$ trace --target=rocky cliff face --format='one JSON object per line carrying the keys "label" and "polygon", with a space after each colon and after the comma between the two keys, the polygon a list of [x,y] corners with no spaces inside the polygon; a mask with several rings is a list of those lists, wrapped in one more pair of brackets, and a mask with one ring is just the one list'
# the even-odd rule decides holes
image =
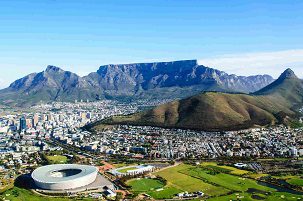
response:
{"label": "rocky cliff face", "polygon": [[0,100],[7,103],[14,102],[18,104],[33,104],[42,101],[72,101],[76,99],[86,99],[93,100],[105,98],[120,99],[153,98],[183,98],[204,91],[218,91],[241,92],[247,93],[256,91],[271,83],[274,79],[270,76],[266,75],[249,76],[249,77],[230,75],[222,71],[199,65],[196,60],[185,60],[183,61],[164,62],[131,64],[109,65],[101,66],[97,72],[90,73],[89,75],[82,77],[54,66],[48,66],[45,71],[31,74],[13,82],[8,88],[0,91]]}
{"label": "rocky cliff face", "polygon": [[228,75],[227,73],[201,65],[198,65],[196,60],[187,60],[185,61],[164,62],[152,63],[126,64],[120,65],[111,65],[101,66],[98,71],[87,76],[87,80],[91,80],[92,84],[102,87],[105,90],[116,90],[118,91],[127,89],[133,92],[141,89],[144,90],[148,90],[157,88],[174,87],[185,87],[197,85],[208,85],[209,87],[214,86],[227,90],[245,92],[253,92],[269,84],[274,80],[270,75],[261,75],[245,77],[245,76]]}

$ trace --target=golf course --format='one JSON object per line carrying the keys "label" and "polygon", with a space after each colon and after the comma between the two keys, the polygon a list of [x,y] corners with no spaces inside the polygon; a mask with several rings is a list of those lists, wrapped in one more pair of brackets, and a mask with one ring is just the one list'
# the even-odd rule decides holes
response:
{"label": "golf course", "polygon": [[[215,163],[203,163],[199,165],[191,165],[182,163],[176,166],[155,172],[154,175],[158,178],[140,178],[129,180],[126,184],[131,187],[131,191],[136,195],[144,193],[155,199],[167,199],[176,197],[176,194],[183,192],[189,192],[189,193],[201,191],[206,195],[202,198],[197,198],[192,200],[205,200],[216,201],[237,200],[252,201],[263,200],[267,201],[274,200],[299,200],[303,199],[303,194],[293,194],[286,192],[279,191],[275,188],[263,185],[253,178],[264,176],[245,170],[239,169],[229,166],[221,166]],[[302,179],[299,177],[294,176],[287,179],[288,182],[292,182],[301,185]],[[160,177],[167,181],[164,183],[158,179]]]}

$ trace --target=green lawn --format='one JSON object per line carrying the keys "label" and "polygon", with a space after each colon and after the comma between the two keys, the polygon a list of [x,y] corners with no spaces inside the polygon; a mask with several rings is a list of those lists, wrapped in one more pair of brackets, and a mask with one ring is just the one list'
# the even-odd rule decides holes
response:
{"label": "green lawn", "polygon": [[226,165],[221,166],[214,162],[205,162],[200,165],[206,167],[211,167],[220,171],[221,169],[223,173],[224,172],[226,172],[224,171],[231,173],[229,174],[242,175],[249,173],[250,173],[250,171],[239,169],[238,168],[229,166],[224,166]]}
{"label": "green lawn", "polygon": [[155,189],[163,188],[164,186],[164,185],[160,180],[154,179],[134,179],[127,182],[127,185],[131,186],[133,191],[138,192],[144,192],[152,190],[157,190]]}
{"label": "green lawn", "polygon": [[[1,195],[1,198],[4,198],[4,200],[17,201],[65,201],[72,200],[74,199],[62,198],[57,198],[43,197],[36,194],[28,190],[15,187],[12,189],[7,191]],[[88,201],[93,199],[80,199],[86,201]],[[75,198],[74,200],[76,200]]]}
{"label": "green lawn", "polygon": [[112,165],[116,168],[120,168],[128,166],[135,166],[139,164],[133,163],[128,164],[130,163],[113,163]]}
{"label": "green lawn", "polygon": [[138,169],[135,167],[128,167],[130,168],[119,169],[118,172],[123,173],[127,173],[129,171]]}
{"label": "green lawn", "polygon": [[261,190],[270,191],[274,191],[274,189],[273,189],[259,185],[253,180],[232,175],[223,173],[213,174],[212,172],[201,167],[194,167],[181,171],[181,172],[188,175],[193,177],[200,178],[209,182],[210,183],[214,183],[227,189],[238,191],[242,191],[243,192],[248,190],[248,188],[252,188]]}
{"label": "green lawn", "polygon": [[176,188],[172,187],[166,187],[161,191],[151,191],[146,193],[155,199],[169,199],[173,197],[177,194],[181,192],[182,192],[182,191]]}
{"label": "green lawn", "polygon": [[145,193],[151,196],[156,199],[168,199],[174,197],[176,194],[181,192],[182,191],[178,189],[173,187],[167,186],[165,188],[165,186],[160,180],[156,179],[135,179],[127,181],[127,185],[128,185],[132,187],[132,192],[134,192],[134,194]]}
{"label": "green lawn", "polygon": [[[262,195],[257,194],[257,195],[262,196],[263,199],[261,200],[268,201],[289,201],[302,200],[303,198],[302,196],[285,193],[275,192],[269,195]],[[253,199],[251,194],[247,193],[237,193],[230,195],[226,196],[216,197],[208,199],[206,200],[209,201],[227,201],[231,200],[252,201],[258,201],[261,199]]]}
{"label": "green lawn", "polygon": [[180,190],[184,192],[185,191],[192,192],[201,191],[209,195],[220,195],[228,192],[230,191],[222,187],[213,186],[213,185],[206,183],[201,180],[182,173],[179,171],[185,170],[192,167],[194,167],[190,165],[182,164],[175,167],[169,168],[164,170],[157,173],[155,174],[167,180],[169,186],[171,186]]}
{"label": "green lawn", "polygon": [[62,164],[67,163],[67,159],[68,160],[66,156],[60,155],[56,155],[52,156],[46,156],[46,157],[50,164]]}
{"label": "green lawn", "polygon": [[302,186],[303,188],[303,179],[301,177],[297,176],[292,178],[291,178],[287,180],[286,181],[291,184],[294,185],[298,186]]}
{"label": "green lawn", "polygon": [[272,176],[277,179],[281,179],[284,180],[290,184],[303,187],[303,176],[301,175],[287,175],[283,176]]}

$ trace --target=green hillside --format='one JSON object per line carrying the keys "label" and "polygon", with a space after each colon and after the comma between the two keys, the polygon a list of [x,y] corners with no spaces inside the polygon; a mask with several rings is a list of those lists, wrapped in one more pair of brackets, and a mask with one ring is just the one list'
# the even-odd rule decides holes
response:
{"label": "green hillside", "polygon": [[255,126],[262,126],[271,125],[279,123],[283,123],[288,124],[291,119],[297,116],[294,109],[303,103],[303,85],[302,80],[298,79],[290,69],[287,69],[277,80],[268,86],[253,94],[235,94],[216,92],[207,92],[178,101],[174,101],[154,108],[150,110],[126,116],[113,117],[102,123],[111,124],[120,124],[147,125],[165,127],[186,128],[193,129],[214,131],[243,129]]}

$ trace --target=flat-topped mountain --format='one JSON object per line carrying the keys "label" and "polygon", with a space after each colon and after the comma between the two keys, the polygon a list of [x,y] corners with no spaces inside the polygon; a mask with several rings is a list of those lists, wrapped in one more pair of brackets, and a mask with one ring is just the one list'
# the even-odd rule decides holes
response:
{"label": "flat-topped mountain", "polygon": [[250,93],[258,90],[271,83],[274,79],[270,75],[242,76],[230,75],[224,72],[198,64],[196,60],[185,60],[182,61],[146,63],[110,65],[101,66],[96,72],[91,73],[87,76],[81,77],[71,72],[63,70],[54,66],[48,66],[45,71],[38,73],[33,73],[13,82],[8,88],[0,91],[0,101],[7,104],[27,105],[34,104],[40,101],[46,102],[53,101],[72,101],[82,99],[87,100],[112,99],[127,100],[144,98],[149,99],[157,99],[161,98],[166,99],[176,99],[183,98],[205,91],[238,92]]}
{"label": "flat-topped mountain", "polygon": [[107,91],[114,90],[120,93],[130,93],[151,90],[158,88],[181,87],[186,87],[200,85],[200,89],[216,89],[232,91],[247,92],[253,92],[267,85],[273,81],[272,77],[268,75],[260,75],[247,77],[243,76],[229,75],[224,72],[198,64],[196,60],[187,60],[183,61],[163,62],[149,63],[127,64],[101,66],[96,73],[92,73],[87,76],[92,83],[100,86]]}
{"label": "flat-topped mountain", "polygon": [[255,126],[261,126],[272,125],[278,123],[288,123],[292,118],[296,116],[296,112],[294,108],[303,104],[303,84],[302,80],[298,79],[290,69],[287,69],[276,81],[255,93],[250,95],[246,94],[233,94],[218,92],[206,92],[184,99],[171,102],[158,106],[153,109],[130,115],[114,117],[107,119],[105,123],[115,124],[149,125],[154,126],[180,128],[185,128],[211,131],[234,130],[248,128]]}

